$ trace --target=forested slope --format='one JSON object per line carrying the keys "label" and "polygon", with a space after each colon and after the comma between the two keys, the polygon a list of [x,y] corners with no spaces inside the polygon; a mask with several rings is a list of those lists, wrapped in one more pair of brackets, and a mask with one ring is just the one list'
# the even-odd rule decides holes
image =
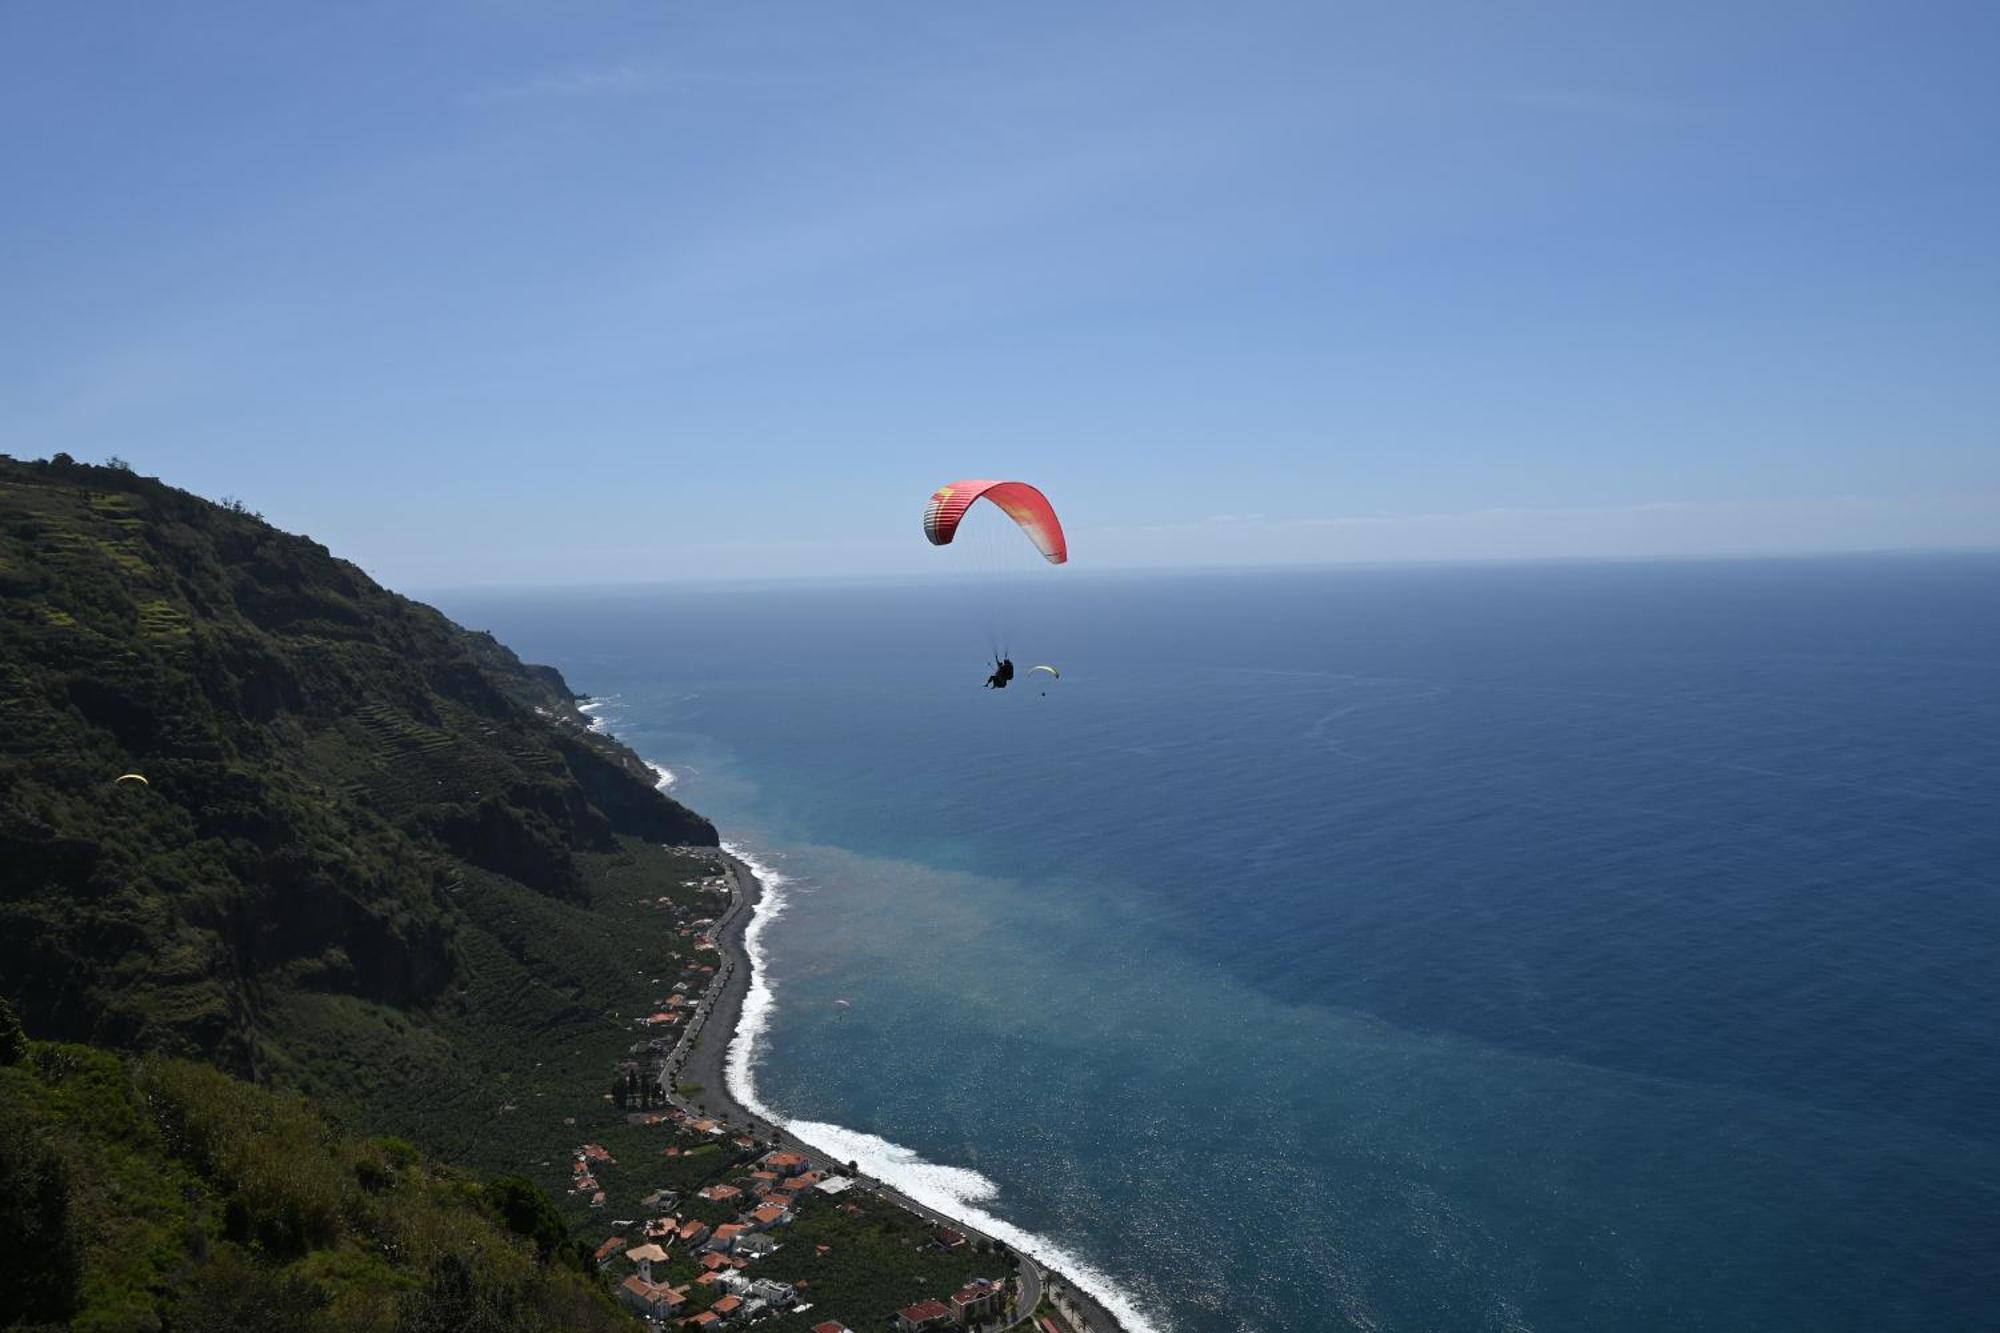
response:
{"label": "forested slope", "polygon": [[527,895],[583,921],[597,871],[648,843],[715,844],[713,826],[658,792],[637,755],[588,729],[560,675],[385,589],[314,542],[120,468],[77,465],[61,458],[47,464],[0,460],[0,987],[35,1037],[202,1058],[251,1079],[300,1062],[275,1014],[304,997],[333,997],[406,1015],[419,1025],[459,1014],[480,927],[458,904],[468,885]]}

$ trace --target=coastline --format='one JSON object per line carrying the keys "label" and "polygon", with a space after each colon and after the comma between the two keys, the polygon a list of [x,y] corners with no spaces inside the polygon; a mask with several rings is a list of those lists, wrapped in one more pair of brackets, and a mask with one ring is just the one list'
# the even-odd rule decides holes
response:
{"label": "coastline", "polygon": [[[856,1170],[745,1102],[730,1078],[739,1044],[754,1040],[755,1033],[743,1030],[743,1011],[755,978],[755,965],[747,937],[768,891],[754,866],[725,843],[719,854],[732,879],[730,903],[712,931],[717,953],[716,976],[661,1071],[661,1087],[669,1103],[689,1113],[712,1118],[804,1155],[816,1170],[830,1169],[853,1175],[860,1187],[937,1225],[947,1225],[976,1240],[1003,1243],[1020,1258],[1024,1310],[1019,1315],[1030,1316],[1045,1288],[1059,1289],[1062,1307],[1082,1333],[1146,1333],[1116,1317],[1093,1295],[1070,1276],[1009,1238],[998,1237],[963,1217],[918,1201],[878,1178]],[[681,1097],[679,1086],[700,1085],[694,1100]],[[744,1044],[741,1064],[746,1077],[751,1050]]]}

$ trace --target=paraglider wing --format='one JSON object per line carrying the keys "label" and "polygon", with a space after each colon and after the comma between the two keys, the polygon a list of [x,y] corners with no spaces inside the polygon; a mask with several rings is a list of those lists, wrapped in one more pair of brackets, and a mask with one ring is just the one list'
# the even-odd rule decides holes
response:
{"label": "paraglider wing", "polygon": [[115,783],[121,784],[131,782],[135,782],[150,786],[149,780],[142,775],[135,773],[126,773],[115,779]]}
{"label": "paraglider wing", "polygon": [[1027,674],[1032,675],[1038,672],[1046,673],[1053,678],[1060,679],[1060,672],[1055,666],[1043,664],[1031,667]]}
{"label": "paraglider wing", "polygon": [[1067,562],[1066,540],[1061,524],[1047,498],[1036,487],[1019,481],[960,480],[941,487],[931,495],[924,516],[925,537],[934,545],[950,544],[969,506],[984,498],[1003,510],[1018,524],[1045,558],[1054,565]]}

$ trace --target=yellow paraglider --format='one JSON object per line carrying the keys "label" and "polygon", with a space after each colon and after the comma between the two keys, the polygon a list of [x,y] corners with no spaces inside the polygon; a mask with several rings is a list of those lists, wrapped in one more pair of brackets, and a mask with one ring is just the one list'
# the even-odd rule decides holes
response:
{"label": "yellow paraglider", "polygon": [[1053,678],[1060,678],[1060,672],[1055,666],[1043,664],[1031,667],[1027,674],[1032,675],[1037,672],[1044,672]]}
{"label": "yellow paraglider", "polygon": [[134,782],[150,786],[148,779],[139,773],[127,773],[118,777],[115,782],[119,784]]}

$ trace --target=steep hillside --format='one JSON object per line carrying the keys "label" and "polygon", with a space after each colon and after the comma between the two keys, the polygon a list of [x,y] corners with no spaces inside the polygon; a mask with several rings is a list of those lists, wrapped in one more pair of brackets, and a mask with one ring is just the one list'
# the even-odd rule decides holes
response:
{"label": "steep hillside", "polygon": [[[651,774],[631,751],[589,731],[560,675],[383,588],[315,543],[120,468],[81,466],[60,458],[47,464],[0,460],[0,987],[35,1037],[206,1059],[245,1077],[345,1077],[385,1115],[398,1104],[333,1059],[297,1048],[299,1011],[366,1022],[396,1037],[412,1065],[437,1065],[445,1028],[465,1029],[467,996],[532,953],[535,941],[495,936],[525,911],[548,914],[551,929],[585,928],[602,876],[662,843],[714,846],[714,828],[654,789]],[[520,903],[484,921],[461,900]],[[557,1021],[561,1005],[549,1004],[528,1025]]]}
{"label": "steep hillside", "polygon": [[5,1003],[0,1003],[0,1301],[0,1327],[96,1330],[379,1330],[383,1332],[632,1329],[637,1323],[615,1309],[547,1197],[522,1179],[481,1180],[425,1161],[405,1142],[343,1137],[295,1095],[275,1095],[196,1064],[156,1058],[128,1061],[89,1047],[24,1042]]}

